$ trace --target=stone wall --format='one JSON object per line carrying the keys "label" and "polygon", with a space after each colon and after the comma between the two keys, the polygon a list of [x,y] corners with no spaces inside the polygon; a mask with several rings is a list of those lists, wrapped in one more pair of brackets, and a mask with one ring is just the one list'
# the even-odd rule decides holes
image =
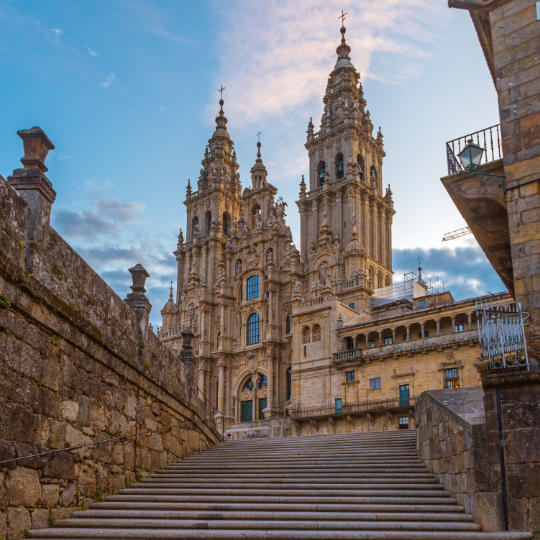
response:
{"label": "stone wall", "polygon": [[[429,468],[439,475],[444,485],[486,530],[504,530],[540,532],[540,444],[540,371],[515,371],[508,373],[484,373],[482,377],[483,388],[429,391],[422,394],[416,405],[416,416],[419,453]],[[499,430],[502,432],[502,457]]]}
{"label": "stone wall", "polygon": [[500,469],[485,470],[484,453],[492,450],[485,447],[483,395],[481,387],[427,391],[422,394],[416,404],[417,442],[420,456],[431,470],[438,475],[445,487],[486,530],[498,531],[504,528],[499,509],[501,505],[498,491],[500,474]]}
{"label": "stone wall", "polygon": [[49,226],[47,212],[38,213],[40,189],[17,192],[0,176],[0,380],[0,461],[117,437],[127,438],[56,454],[51,458],[36,458],[0,466],[0,538],[19,539],[29,528],[45,526],[57,518],[132,483],[138,477],[218,441],[219,437],[211,419],[212,412],[195,396],[190,395],[178,356],[161,344],[136,313],[112,291],[72,248]]}

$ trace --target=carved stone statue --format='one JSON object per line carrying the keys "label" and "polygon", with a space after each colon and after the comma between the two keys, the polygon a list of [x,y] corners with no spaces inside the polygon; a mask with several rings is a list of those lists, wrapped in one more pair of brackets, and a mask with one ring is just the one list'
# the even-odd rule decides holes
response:
{"label": "carved stone statue", "polygon": [[329,273],[328,265],[325,260],[320,264],[319,271],[319,280],[321,284],[321,285],[325,286],[327,285],[328,277],[328,271]]}

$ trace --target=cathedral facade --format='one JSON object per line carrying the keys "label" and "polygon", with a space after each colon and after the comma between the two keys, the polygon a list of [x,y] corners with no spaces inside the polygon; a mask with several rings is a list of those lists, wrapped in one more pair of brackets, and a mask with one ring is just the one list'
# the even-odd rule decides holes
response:
{"label": "cathedral facade", "polygon": [[186,236],[180,231],[175,257],[178,263],[177,287],[162,310],[163,325],[158,334],[162,341],[174,349],[182,348],[182,329],[192,329],[195,356],[194,383],[215,408],[218,425],[230,435],[354,430],[411,427],[415,396],[424,390],[449,386],[473,386],[480,383],[475,364],[479,356],[473,300],[455,303],[449,293],[430,294],[422,277],[398,284],[393,284],[392,259],[392,236],[393,202],[390,187],[383,188],[382,162],[385,155],[381,130],[375,135],[358,73],[349,57],[351,51],[342,28],[336,63],[328,79],[319,131],[309,120],[306,145],[309,158],[309,180],[301,179],[298,206],[300,217],[300,251],[295,245],[285,220],[287,205],[269,181],[258,141],[256,161],[251,169],[251,186],[242,190],[234,146],[229,134],[221,100],[215,130],[205,150],[196,191],[188,184],[185,202],[187,214]]}

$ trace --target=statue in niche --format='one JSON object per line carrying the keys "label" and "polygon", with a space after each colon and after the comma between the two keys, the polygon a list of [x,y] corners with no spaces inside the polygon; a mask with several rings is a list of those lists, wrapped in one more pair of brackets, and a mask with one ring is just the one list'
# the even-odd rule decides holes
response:
{"label": "statue in niche", "polygon": [[276,214],[278,218],[283,219],[286,215],[285,208],[287,207],[287,203],[283,200],[283,197],[279,197],[276,203]]}
{"label": "statue in niche", "polygon": [[262,225],[262,216],[260,213],[256,213],[258,214],[255,214],[255,228],[257,229],[261,229]]}
{"label": "statue in niche", "polygon": [[328,271],[329,273],[328,265],[326,261],[323,261],[320,266],[319,269],[319,280],[322,285],[325,286],[327,285],[328,277]]}
{"label": "statue in niche", "polygon": [[293,284],[292,289],[292,294],[293,296],[297,296],[300,295],[300,291],[301,285],[300,281],[296,280]]}
{"label": "statue in niche", "polygon": [[242,260],[240,259],[238,259],[235,264],[235,275],[237,276],[241,274],[242,272]]}

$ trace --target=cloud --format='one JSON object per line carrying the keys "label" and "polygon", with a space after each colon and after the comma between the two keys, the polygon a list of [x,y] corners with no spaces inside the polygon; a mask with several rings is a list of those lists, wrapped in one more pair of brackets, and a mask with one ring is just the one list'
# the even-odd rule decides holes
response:
{"label": "cloud", "polygon": [[84,186],[85,190],[89,192],[100,193],[104,193],[110,191],[110,189],[114,187],[114,184],[109,181],[102,181],[94,179],[90,179],[85,181]]}
{"label": "cloud", "polygon": [[124,224],[128,224],[136,220],[142,211],[144,211],[145,205],[137,202],[126,203],[122,203],[114,199],[102,198],[97,201],[97,208],[100,213]]}
{"label": "cloud", "polygon": [[77,237],[87,240],[91,240],[102,235],[109,235],[116,236],[119,232],[123,230],[123,226],[134,222],[144,210],[144,204],[135,202],[129,203],[121,203],[115,199],[101,198],[95,202],[95,207],[88,210],[80,211],[73,211],[66,209],[61,209],[54,215],[54,225],[60,233],[68,237]]}
{"label": "cloud", "polygon": [[87,46],[87,50],[89,54],[91,57],[95,57],[98,56],[98,53],[94,50]]}
{"label": "cloud", "polygon": [[481,250],[478,246],[471,247],[416,249],[393,249],[394,281],[399,281],[406,272],[417,271],[418,259],[421,259],[423,277],[436,288],[450,290],[455,299],[461,299],[504,291],[505,287]]}
{"label": "cloud", "polygon": [[[416,75],[418,62],[427,56],[426,45],[435,39],[436,14],[446,8],[429,0],[300,0],[268,0],[265,4],[265,21],[261,26],[260,4],[246,0],[237,0],[224,6],[216,5],[224,21],[224,30],[221,37],[221,61],[216,84],[224,83],[229,89],[226,100],[228,113],[235,116],[235,122],[249,123],[265,115],[283,115],[314,99],[320,99],[335,56],[335,49],[340,40],[338,14],[342,8],[351,13],[346,21],[348,42],[352,48],[352,60],[363,76],[397,82]],[[384,72],[371,71],[370,65],[373,54],[388,55]],[[210,110],[214,112],[216,100],[212,99]]]}
{"label": "cloud", "polygon": [[100,83],[100,85],[99,86],[103,88],[108,88],[112,83],[115,79],[115,74],[112,72],[111,72],[104,82]]}
{"label": "cloud", "polygon": [[59,40],[60,37],[63,33],[61,29],[56,28],[52,28],[51,31],[51,33],[52,31],[56,40]]}
{"label": "cloud", "polygon": [[92,239],[100,235],[107,234],[116,234],[121,230],[121,226],[113,221],[105,220],[93,210],[87,211],[72,211],[65,209],[60,209],[55,215],[54,224],[58,231],[62,234],[69,237],[79,237],[87,239]]}

